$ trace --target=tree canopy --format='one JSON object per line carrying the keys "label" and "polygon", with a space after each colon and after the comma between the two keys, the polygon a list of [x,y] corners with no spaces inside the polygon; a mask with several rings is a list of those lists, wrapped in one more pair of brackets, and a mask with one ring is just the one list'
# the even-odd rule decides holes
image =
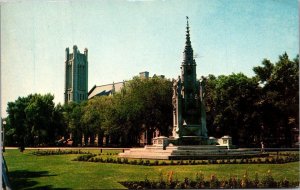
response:
{"label": "tree canopy", "polygon": [[20,97],[14,102],[9,102],[7,110],[8,114],[8,122],[7,122],[9,138],[13,144],[23,146],[34,146],[46,144],[54,144],[55,138],[60,135],[64,134],[64,128],[62,122],[62,114],[60,109],[60,105],[55,106],[53,100],[54,96],[50,94],[43,95],[37,94],[32,94],[26,97]]}

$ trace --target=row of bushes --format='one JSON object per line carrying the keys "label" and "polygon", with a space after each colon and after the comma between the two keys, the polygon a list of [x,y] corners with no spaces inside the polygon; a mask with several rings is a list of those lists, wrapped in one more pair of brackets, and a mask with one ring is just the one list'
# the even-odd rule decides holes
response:
{"label": "row of bushes", "polygon": [[154,161],[139,159],[141,160],[129,160],[126,158],[113,158],[107,157],[109,158],[95,157],[98,155],[94,154],[92,155],[94,156],[88,156],[89,159],[86,159],[85,155],[79,157],[74,160],[79,161],[86,161],[93,162],[112,163],[125,164],[138,165],[153,166],[164,165],[195,165],[216,164],[281,164],[290,162],[299,161],[299,156],[279,158],[265,158],[263,161],[261,158],[253,159],[237,159],[229,160],[231,159],[223,160],[215,160],[211,159],[207,160],[181,160],[173,161],[175,160],[167,161],[162,161],[154,160]]}
{"label": "row of bushes", "polygon": [[[32,154],[40,156],[54,155],[71,154],[90,154],[90,152],[86,151],[81,151],[80,149],[78,150],[60,150],[62,149],[54,150],[41,150],[37,149],[39,150],[33,152]],[[108,153],[110,152],[104,153],[101,151],[102,152],[97,155],[104,155],[111,156],[118,155],[118,153]]]}
{"label": "row of bushes", "polygon": [[74,161],[90,161],[91,159],[92,158],[93,158],[98,155],[94,154],[90,154],[92,153],[89,154],[81,155],[74,159]]}
{"label": "row of bushes", "polygon": [[167,179],[164,179],[161,172],[157,181],[152,181],[148,180],[147,175],[144,181],[134,182],[119,182],[123,185],[129,189],[206,189],[210,188],[217,189],[221,188],[225,189],[255,188],[292,188],[299,187],[299,182],[291,182],[286,179],[283,179],[279,181],[275,181],[270,171],[266,173],[260,181],[257,172],[254,179],[249,179],[247,171],[241,179],[236,176],[232,176],[227,180],[219,180],[216,175],[211,175],[209,180],[205,180],[202,172],[196,174],[196,178],[192,180],[186,177],[182,182],[177,179],[173,179],[174,174],[173,170],[168,174]]}
{"label": "row of bushes", "polygon": [[37,149],[39,150],[33,152],[32,154],[39,156],[57,155],[70,154],[89,154],[89,152],[78,150],[59,150],[61,149],[55,150],[41,150]]}

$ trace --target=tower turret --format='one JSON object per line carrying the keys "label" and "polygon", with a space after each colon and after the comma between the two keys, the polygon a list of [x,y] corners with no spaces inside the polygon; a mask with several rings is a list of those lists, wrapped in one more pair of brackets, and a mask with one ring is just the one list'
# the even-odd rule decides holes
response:
{"label": "tower turret", "polygon": [[86,47],[84,50],[84,54],[86,57],[87,60],[88,58],[88,49]]}
{"label": "tower turret", "polygon": [[75,58],[75,54],[77,53],[77,46],[75,44],[73,47],[73,52]]}
{"label": "tower turret", "polygon": [[67,49],[64,51],[66,51],[65,58],[66,62],[69,58],[69,48],[65,48]]}
{"label": "tower turret", "polygon": [[69,53],[69,48],[66,48],[65,75],[65,103],[71,102],[72,101],[76,102],[80,102],[84,100],[87,100],[88,96],[88,52],[87,48],[84,49],[84,53],[83,54],[79,52],[77,47],[75,44],[73,47],[73,53]]}

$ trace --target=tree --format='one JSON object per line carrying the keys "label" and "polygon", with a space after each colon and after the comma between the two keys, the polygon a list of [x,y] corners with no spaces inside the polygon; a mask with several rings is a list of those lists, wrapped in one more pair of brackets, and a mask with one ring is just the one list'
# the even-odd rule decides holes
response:
{"label": "tree", "polygon": [[260,111],[263,119],[262,124],[264,131],[265,139],[269,144],[269,146],[291,146],[292,141],[291,134],[291,128],[297,128],[299,123],[299,75],[299,54],[292,62],[286,53],[283,54],[279,56],[279,60],[274,64],[267,60],[262,61],[263,67],[259,66],[253,68],[254,72],[262,85],[262,89],[260,107]]}
{"label": "tree", "polygon": [[[164,135],[168,136],[170,131],[169,130],[172,120],[172,107],[171,103],[172,91],[172,86],[170,81],[159,77],[155,77],[148,79],[143,79],[136,77],[127,82],[125,86],[120,93],[116,93],[110,98],[96,99],[101,102],[103,108],[100,113],[101,123],[101,127],[106,135],[110,136],[111,141],[116,144],[120,143],[123,145],[133,145],[137,144],[141,134],[147,130],[148,143],[151,143],[152,134],[157,128]],[[103,104],[108,101],[107,105]]]}
{"label": "tree", "polygon": [[230,135],[233,139],[233,143],[241,146],[245,146],[253,143],[253,139],[258,139],[257,134],[259,134],[258,121],[258,115],[256,111],[256,102],[258,101],[259,93],[257,81],[253,78],[249,78],[240,72],[239,74],[232,74],[228,76],[221,75],[217,78],[212,75],[209,76],[207,82],[207,88],[206,105],[208,129],[210,135],[220,137],[224,135]]}
{"label": "tree", "polygon": [[17,145],[21,146],[26,146],[49,145],[53,144],[56,136],[60,134],[62,128],[61,123],[56,123],[59,116],[59,111],[55,109],[55,106],[53,100],[54,96],[50,94],[43,95],[37,94],[32,94],[26,97],[20,97],[14,102],[9,102],[7,110],[8,116],[8,123],[11,128],[9,131],[15,133],[12,135]]}
{"label": "tree", "polygon": [[79,104],[75,102],[71,102],[69,103],[64,105],[63,108],[63,115],[64,121],[66,128],[66,137],[67,139],[69,135],[67,134],[71,134],[72,140],[73,140],[73,144],[74,146],[78,145],[82,145],[83,126],[82,119],[83,112],[82,109],[82,105],[86,103],[86,102]]}
{"label": "tree", "polygon": [[25,146],[26,143],[27,145],[29,131],[27,127],[25,110],[29,103],[29,98],[27,97],[20,97],[14,102],[9,102],[8,105],[7,109],[8,117],[8,121],[10,125],[11,129],[9,130],[14,130],[14,136],[13,134],[15,144],[20,146]]}
{"label": "tree", "polygon": [[114,124],[114,120],[111,114],[112,110],[113,103],[112,100],[112,96],[99,96],[101,97],[96,97],[90,100],[83,106],[82,110],[83,114],[82,117],[82,121],[84,128],[85,139],[85,140],[89,137],[92,144],[94,143],[95,135],[98,135],[98,145],[101,146],[103,145],[103,138],[105,134],[106,136],[111,133],[110,132],[110,128],[114,128],[111,126]]}

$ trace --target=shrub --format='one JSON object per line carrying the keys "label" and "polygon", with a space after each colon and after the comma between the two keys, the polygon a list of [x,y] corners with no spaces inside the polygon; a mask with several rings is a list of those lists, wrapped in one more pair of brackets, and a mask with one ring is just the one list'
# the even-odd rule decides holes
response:
{"label": "shrub", "polygon": [[160,165],[167,165],[165,161],[163,161],[158,164]]}
{"label": "shrub", "polygon": [[201,188],[204,184],[204,175],[200,170],[200,173],[196,173],[195,182],[197,183],[198,187],[196,188]]}
{"label": "shrub", "polygon": [[74,161],[87,161],[91,158],[96,156],[92,154],[85,154],[87,155],[82,155],[74,159]]}
{"label": "shrub", "polygon": [[261,182],[264,188],[272,188],[276,187],[276,182],[274,180],[274,178],[273,178],[270,170],[268,170],[267,174],[264,176]]}
{"label": "shrub", "polygon": [[253,182],[254,187],[253,185],[254,188],[258,188],[260,184],[259,185],[259,181],[260,183],[257,171],[255,174],[255,178]]}
{"label": "shrub", "polygon": [[210,180],[204,182],[204,176],[202,172],[196,174],[194,181],[186,177],[182,182],[179,182],[175,173],[175,180],[173,180],[174,172],[172,171],[168,173],[168,177],[166,182],[163,177],[163,173],[160,171],[157,181],[150,182],[146,174],[145,176],[145,180],[140,182],[120,182],[125,186],[130,189],[156,189],[154,188],[163,189],[206,189],[211,188],[215,189],[220,188],[224,189],[237,188],[289,188],[293,187],[294,188],[299,186],[299,182],[290,182],[286,179],[282,179],[280,182],[275,182],[271,175],[271,172],[269,171],[262,181],[264,183],[259,183],[257,171],[255,174],[255,178],[252,182],[248,175],[247,170],[240,181],[237,176],[230,176],[230,180],[225,180],[219,181],[217,177],[214,175],[211,176]]}
{"label": "shrub", "polygon": [[210,188],[216,189],[219,188],[219,182],[216,176],[215,175],[211,175],[210,184]]}
{"label": "shrub", "polygon": [[243,188],[249,188],[250,187],[250,183],[251,183],[249,179],[247,171],[246,171],[241,181],[241,185],[239,185]]}
{"label": "shrub", "polygon": [[151,165],[150,160],[146,160],[144,164],[144,165],[149,166]]}
{"label": "shrub", "polygon": [[257,161],[257,163],[262,163],[262,162],[261,158],[258,158]]}
{"label": "shrub", "polygon": [[128,159],[127,158],[123,158],[123,163],[128,164]]}
{"label": "shrub", "polygon": [[141,158],[138,163],[139,165],[143,165],[144,163],[144,162]]}
{"label": "shrub", "polygon": [[184,188],[187,189],[191,188],[190,184],[192,183],[190,182],[189,178],[186,177],[184,180],[183,185]]}
{"label": "shrub", "polygon": [[229,188],[234,188],[234,189],[238,187],[238,181],[236,180],[236,176],[231,176],[229,180],[228,181]]}
{"label": "shrub", "polygon": [[281,181],[279,183],[279,188],[288,188],[289,186],[289,182],[285,177],[284,181],[282,178]]}
{"label": "shrub", "polygon": [[132,160],[130,163],[134,165],[137,165],[137,160]]}
{"label": "shrub", "polygon": [[117,163],[120,163],[118,164],[122,163],[122,162],[121,158],[117,158]]}

